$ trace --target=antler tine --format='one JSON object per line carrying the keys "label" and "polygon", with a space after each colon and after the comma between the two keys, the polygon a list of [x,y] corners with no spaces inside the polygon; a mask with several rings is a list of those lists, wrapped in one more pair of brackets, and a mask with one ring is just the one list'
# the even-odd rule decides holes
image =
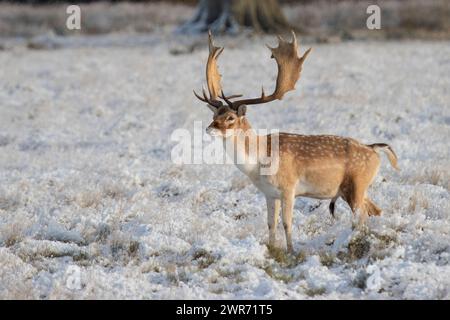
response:
{"label": "antler tine", "polygon": [[[312,48],[308,48],[300,59],[302,62],[303,64],[303,62],[307,57],[312,50]],[[291,32],[293,37],[293,41],[292,41],[295,47],[298,48],[298,43],[296,35],[294,31],[292,29]]]}
{"label": "antler tine", "polygon": [[244,96],[241,94],[237,94],[233,95],[227,96],[227,99],[231,99],[238,98]]}
{"label": "antler tine", "polygon": [[294,48],[298,48],[298,44],[296,35],[294,31],[292,30],[291,29],[292,39],[292,44],[296,47]]}
{"label": "antler tine", "polygon": [[203,97],[202,97],[195,92],[195,90],[193,90],[194,95],[200,100],[204,102],[213,107],[218,108],[223,106],[222,102],[218,100],[213,100],[207,97],[206,91],[203,87],[202,90]]}
{"label": "antler tine", "polygon": [[227,96],[225,96],[223,91],[222,89],[220,96],[219,94],[219,98],[220,98],[226,102],[230,107],[234,108],[233,106],[233,102],[229,100],[236,98],[242,97],[243,96],[242,94],[238,94]]}
{"label": "antler tine", "polygon": [[193,90],[194,95],[200,100],[206,103],[207,103],[209,102],[197,94],[195,90]]}
{"label": "antler tine", "polygon": [[223,90],[221,91],[221,95],[220,97],[227,103],[229,107],[234,108],[233,104],[229,99],[229,97],[226,97],[224,94]]}

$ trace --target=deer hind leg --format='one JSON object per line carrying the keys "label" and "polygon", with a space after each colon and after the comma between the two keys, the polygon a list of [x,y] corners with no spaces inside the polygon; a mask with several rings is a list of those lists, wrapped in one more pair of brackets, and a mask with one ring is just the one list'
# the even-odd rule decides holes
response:
{"label": "deer hind leg", "polygon": [[[366,210],[369,216],[379,216],[382,214],[382,210],[378,207],[367,197],[365,199],[365,204]],[[379,161],[378,159],[378,164],[371,173],[370,183],[369,183],[368,187],[371,185],[378,171],[379,165]]]}
{"label": "deer hind leg", "polygon": [[357,181],[352,179],[351,181],[347,181],[341,188],[341,192],[345,200],[349,205],[352,211],[354,217],[357,221],[354,220],[352,224],[352,228],[355,228],[356,226],[361,227],[365,224],[368,216],[365,206],[365,200],[366,186],[362,184]]}
{"label": "deer hind leg", "polygon": [[278,199],[271,198],[266,196],[267,210],[267,220],[269,232],[269,246],[274,247],[275,247],[276,239],[276,233],[278,222],[281,201]]}
{"label": "deer hind leg", "polygon": [[379,216],[382,214],[382,210],[372,202],[369,198],[365,198],[365,209],[369,216]]}

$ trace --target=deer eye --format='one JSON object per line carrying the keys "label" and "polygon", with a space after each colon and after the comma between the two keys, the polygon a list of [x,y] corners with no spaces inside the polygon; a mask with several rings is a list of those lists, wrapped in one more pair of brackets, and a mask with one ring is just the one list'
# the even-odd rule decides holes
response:
{"label": "deer eye", "polygon": [[230,116],[229,115],[226,119],[226,121],[233,121],[234,119],[234,117]]}

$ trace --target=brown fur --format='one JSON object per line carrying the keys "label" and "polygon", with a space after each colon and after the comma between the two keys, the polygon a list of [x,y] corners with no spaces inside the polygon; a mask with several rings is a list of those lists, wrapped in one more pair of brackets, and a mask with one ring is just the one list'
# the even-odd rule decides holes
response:
{"label": "brown fur", "polygon": [[[332,199],[333,205],[337,198],[341,198],[347,202],[355,216],[359,216],[359,225],[363,225],[368,216],[381,216],[381,210],[367,197],[367,190],[378,172],[380,160],[377,150],[386,151],[393,166],[397,166],[397,159],[392,149],[385,144],[364,145],[353,139],[330,135],[304,135],[279,133],[279,167],[277,172],[270,176],[261,176],[258,169],[245,172],[256,186],[266,195],[268,210],[268,221],[270,236],[269,243],[274,246],[276,225],[278,221],[278,211],[281,206],[287,242],[288,249],[292,250],[291,230],[292,226],[292,212],[295,197],[303,196],[319,199]],[[244,150],[248,155],[249,149],[248,142],[253,133],[250,125],[245,116],[239,117],[232,109],[225,109],[215,114],[213,122],[208,128],[208,132],[215,131],[227,139],[233,139],[235,144],[245,140]],[[271,155],[271,140],[274,136],[267,136],[266,154]],[[246,133],[245,139],[240,140],[238,132]],[[225,137],[226,132],[231,131],[233,135]]]}

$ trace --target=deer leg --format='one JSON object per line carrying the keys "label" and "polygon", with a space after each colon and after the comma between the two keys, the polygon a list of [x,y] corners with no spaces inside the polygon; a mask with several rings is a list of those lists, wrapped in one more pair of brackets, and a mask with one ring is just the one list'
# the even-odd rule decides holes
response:
{"label": "deer leg", "polygon": [[365,204],[366,210],[369,216],[379,216],[382,214],[382,210],[372,202],[369,198],[365,198]]}
{"label": "deer leg", "polygon": [[366,192],[365,188],[356,181],[352,180],[354,181],[350,181],[343,186],[342,189],[344,196],[344,198],[349,205],[352,211],[354,218],[352,222],[352,227],[354,230],[357,226],[362,227],[367,219],[367,212],[365,209],[365,192]]}
{"label": "deer leg", "polygon": [[364,198],[364,194],[358,193],[356,189],[355,192],[353,196],[352,202],[350,205],[355,218],[357,219],[357,223],[353,223],[353,227],[357,226],[358,227],[360,228],[364,226],[367,220],[368,216],[365,206]]}
{"label": "deer leg", "polygon": [[282,201],[282,211],[283,225],[284,227],[287,246],[287,249],[289,253],[293,253],[292,236],[292,225],[293,209],[295,196],[293,192],[291,191],[289,192],[283,192],[282,198],[281,203]]}
{"label": "deer leg", "polygon": [[267,196],[266,195],[267,211],[267,220],[269,232],[269,246],[274,247],[275,247],[276,237],[276,233],[278,222],[280,207],[280,200],[278,199],[271,198]]}

